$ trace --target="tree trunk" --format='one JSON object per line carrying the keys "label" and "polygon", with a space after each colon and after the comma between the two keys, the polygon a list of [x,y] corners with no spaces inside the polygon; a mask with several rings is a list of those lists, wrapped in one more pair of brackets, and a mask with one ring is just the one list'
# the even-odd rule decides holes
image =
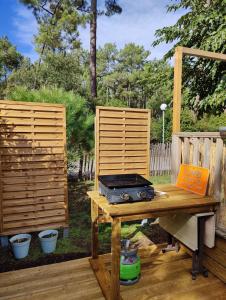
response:
{"label": "tree trunk", "polygon": [[90,29],[90,72],[91,96],[94,101],[97,96],[97,91],[96,64],[96,40],[97,20],[97,0],[91,0],[91,10]]}
{"label": "tree trunk", "polygon": [[83,159],[83,155],[82,155],[79,160],[79,167],[78,178],[79,180],[83,180],[83,166],[84,160]]}

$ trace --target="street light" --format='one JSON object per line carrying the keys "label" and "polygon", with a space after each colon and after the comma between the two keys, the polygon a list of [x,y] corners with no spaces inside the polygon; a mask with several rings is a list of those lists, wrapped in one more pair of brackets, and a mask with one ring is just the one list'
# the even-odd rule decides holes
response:
{"label": "street light", "polygon": [[162,141],[164,145],[165,139],[165,135],[164,137],[165,133],[165,111],[167,107],[167,104],[163,103],[162,103],[160,107],[160,108],[162,112],[163,125],[162,128]]}

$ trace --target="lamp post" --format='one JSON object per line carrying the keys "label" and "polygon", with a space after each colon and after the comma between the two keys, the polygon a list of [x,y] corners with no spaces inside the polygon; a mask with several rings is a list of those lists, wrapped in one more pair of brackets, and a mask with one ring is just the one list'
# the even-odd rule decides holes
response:
{"label": "lamp post", "polygon": [[162,128],[162,142],[164,145],[165,139],[165,111],[167,107],[167,105],[168,104],[162,103],[160,107],[160,108],[162,112],[163,125]]}

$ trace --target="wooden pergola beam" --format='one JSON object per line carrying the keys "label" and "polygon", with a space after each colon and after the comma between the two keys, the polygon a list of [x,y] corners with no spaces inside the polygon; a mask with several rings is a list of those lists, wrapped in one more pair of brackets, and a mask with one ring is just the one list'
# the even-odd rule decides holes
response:
{"label": "wooden pergola beam", "polygon": [[183,49],[182,50],[182,51],[184,55],[199,57],[204,58],[211,59],[215,60],[226,61],[226,55],[222,53],[218,53],[196,49],[184,47],[178,47]]}
{"label": "wooden pergola beam", "polygon": [[180,123],[181,107],[182,91],[181,93],[182,85],[182,61],[183,55],[193,56],[198,57],[216,60],[225,61],[226,61],[226,54],[218,53],[196,49],[178,46],[175,50],[175,54],[174,75],[174,81],[173,102],[173,133],[181,132],[180,131]]}

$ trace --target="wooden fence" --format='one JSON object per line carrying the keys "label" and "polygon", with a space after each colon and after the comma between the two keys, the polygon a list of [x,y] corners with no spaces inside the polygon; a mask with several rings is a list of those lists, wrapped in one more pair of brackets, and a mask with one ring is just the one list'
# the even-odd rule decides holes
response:
{"label": "wooden fence", "polygon": [[[158,143],[154,144],[150,144],[150,176],[155,176],[170,175],[171,173],[171,143],[161,144],[163,143]],[[84,154],[82,160],[82,169],[80,173],[82,174],[82,178],[86,180],[90,180],[94,179],[95,169],[95,161],[93,156],[88,154]],[[78,177],[79,169],[79,162],[76,162],[69,166],[69,169],[73,169],[76,177]]]}
{"label": "wooden fence", "polygon": [[66,148],[66,138],[65,109],[63,105],[58,105],[9,101],[0,101],[0,235],[4,235],[35,231],[43,229],[61,227],[67,226],[68,222],[67,187]]}
{"label": "wooden fence", "polygon": [[175,182],[178,174],[181,163],[185,163],[199,166],[208,168],[210,170],[210,174],[208,188],[208,195],[211,195],[221,202],[221,205],[217,215],[218,216],[217,220],[218,232],[222,231],[226,235],[226,168],[226,147],[221,138],[219,132],[181,132],[173,135],[172,146],[172,150],[174,155],[172,157],[172,182]]}
{"label": "wooden fence", "polygon": [[170,175],[171,173],[171,143],[165,143],[167,144],[160,143],[156,143],[158,144],[151,144],[150,147],[150,175],[153,176]]}

